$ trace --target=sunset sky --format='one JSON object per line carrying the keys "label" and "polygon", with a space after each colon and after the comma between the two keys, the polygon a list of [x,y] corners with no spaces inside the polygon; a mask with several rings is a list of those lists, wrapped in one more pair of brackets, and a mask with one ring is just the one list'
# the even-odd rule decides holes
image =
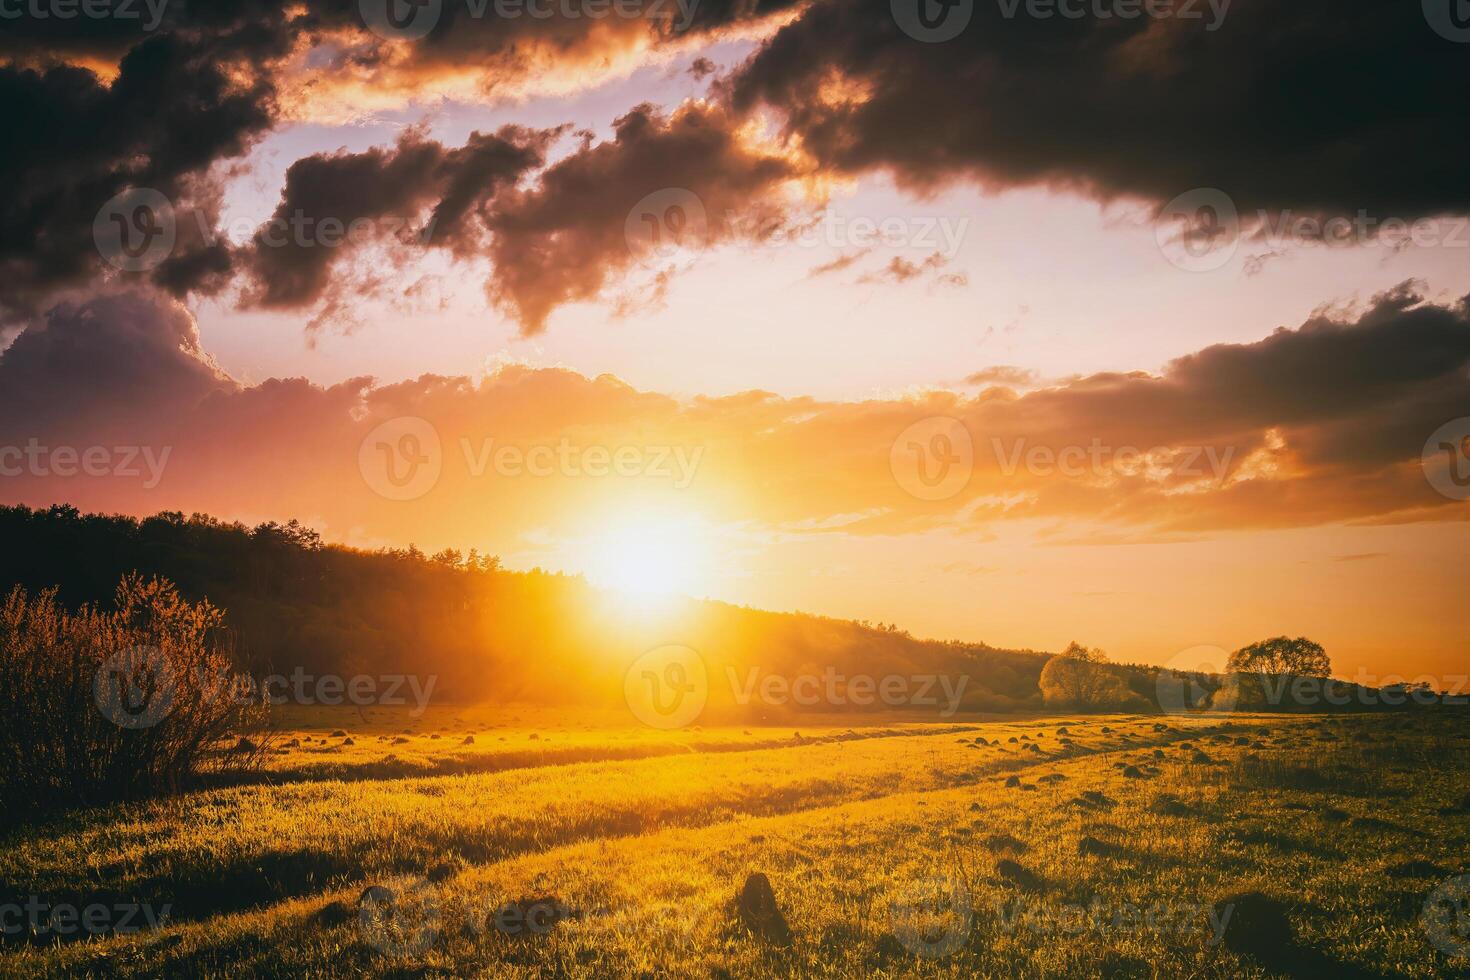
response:
{"label": "sunset sky", "polygon": [[1161,663],[1201,645],[1232,649],[1273,634],[1306,635],[1325,645],[1340,677],[1470,673],[1470,636],[1461,607],[1470,559],[1470,472],[1449,470],[1470,431],[1470,138],[1462,104],[1470,47],[1416,4],[1237,1],[1206,17],[1038,18],[977,0],[934,10],[968,19],[952,38],[929,38],[908,3],[627,0],[616,7],[559,0],[532,18],[517,4],[432,0],[385,21],[383,1],[308,0],[284,7],[241,0],[164,7],[161,22],[21,17],[0,22],[0,176],[0,501],[133,513],[200,511],[251,523],[298,518],[335,542],[494,552],[510,567],[584,572],[599,584],[676,591],[756,606],[896,623],[920,635],[1052,650],[1075,638],[1120,660]]}

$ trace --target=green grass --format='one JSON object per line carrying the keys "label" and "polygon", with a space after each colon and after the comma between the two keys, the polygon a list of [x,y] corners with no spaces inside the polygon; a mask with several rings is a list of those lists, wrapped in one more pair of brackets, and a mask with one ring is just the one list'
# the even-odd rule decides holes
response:
{"label": "green grass", "polygon": [[[1435,948],[1418,919],[1426,897],[1445,878],[1470,872],[1470,816],[1452,812],[1465,792],[1470,729],[1446,717],[1238,717],[1157,732],[1155,717],[1121,716],[816,729],[740,729],[655,733],[530,713],[492,728],[485,717],[358,718],[320,713],[300,719],[294,737],[349,732],[354,767],[374,765],[380,736],[412,727],[415,758],[464,773],[424,777],[327,779],[298,747],[276,758],[276,783],[219,788],[168,801],[81,813],[12,835],[0,855],[5,895],[44,895],[52,901],[132,900],[171,905],[171,921],[158,930],[65,943],[6,946],[0,972],[13,975],[794,976],[1268,976],[1313,969],[1340,975],[1447,976],[1470,967]],[[430,895],[439,919],[432,941],[396,949],[382,940],[402,934],[361,924],[358,893],[378,882],[402,896]],[[748,931],[731,901],[749,873],[767,873],[794,936],[788,946],[765,941]],[[1243,904],[1232,933],[1226,900],[1251,891],[1280,902],[1296,939],[1292,961],[1253,952],[1239,940],[1267,930]],[[548,896],[581,914],[544,932],[511,936],[486,923],[509,902]],[[941,956],[914,955],[927,939]]]}

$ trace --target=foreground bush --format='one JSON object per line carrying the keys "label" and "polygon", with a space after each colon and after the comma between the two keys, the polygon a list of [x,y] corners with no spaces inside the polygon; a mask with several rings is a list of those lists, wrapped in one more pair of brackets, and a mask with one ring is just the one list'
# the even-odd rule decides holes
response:
{"label": "foreground bush", "polygon": [[54,589],[32,596],[17,587],[0,605],[0,755],[0,807],[13,817],[38,809],[91,804],[174,792],[204,772],[258,765],[262,748],[242,735],[264,722],[265,706],[257,699],[240,697],[231,682],[233,665],[220,611],[205,602],[189,603],[165,580],[128,575],[118,584],[112,611],[87,605],[72,612],[59,606]]}

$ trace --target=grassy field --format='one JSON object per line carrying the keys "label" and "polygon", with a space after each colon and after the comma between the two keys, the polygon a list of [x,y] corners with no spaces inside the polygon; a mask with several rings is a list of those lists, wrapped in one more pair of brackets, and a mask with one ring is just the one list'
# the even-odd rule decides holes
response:
{"label": "grassy field", "polygon": [[[0,962],[3,975],[632,976],[1470,976],[1464,894],[1430,902],[1437,889],[1470,871],[1470,727],[1448,715],[1233,716],[1185,721],[1135,715],[988,719],[933,725],[839,719],[823,728],[736,728],[658,732],[586,715],[436,708],[419,718],[392,711],[318,710],[290,716],[264,778],[159,802],[83,812],[11,833],[0,853],[0,904],[97,910],[92,926],[8,938]],[[756,873],[769,879],[777,911],[737,894]]]}

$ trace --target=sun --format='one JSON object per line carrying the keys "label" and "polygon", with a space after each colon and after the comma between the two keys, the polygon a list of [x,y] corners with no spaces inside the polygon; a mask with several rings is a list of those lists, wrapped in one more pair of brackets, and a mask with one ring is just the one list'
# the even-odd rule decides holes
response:
{"label": "sun", "polygon": [[648,513],[616,518],[590,535],[586,542],[587,554],[584,563],[588,579],[596,585],[644,600],[695,593],[703,584],[704,567],[700,541],[702,536],[697,522],[689,518]]}

